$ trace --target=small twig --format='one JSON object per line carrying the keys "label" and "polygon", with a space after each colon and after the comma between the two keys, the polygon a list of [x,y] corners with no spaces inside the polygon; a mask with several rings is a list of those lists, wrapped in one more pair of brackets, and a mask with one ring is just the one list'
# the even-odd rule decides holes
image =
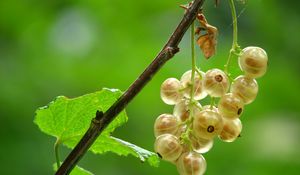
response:
{"label": "small twig", "polygon": [[141,90],[145,86],[164,64],[176,54],[179,50],[178,45],[182,39],[185,33],[191,24],[195,19],[199,8],[201,7],[205,0],[194,0],[193,4],[188,8],[183,18],[171,36],[166,44],[153,61],[135,81],[121,97],[104,113],[97,112],[96,116],[93,120],[90,127],[79,142],[67,157],[56,173],[56,175],[65,175],[70,173],[77,163],[90,147],[101,133],[127,105]]}

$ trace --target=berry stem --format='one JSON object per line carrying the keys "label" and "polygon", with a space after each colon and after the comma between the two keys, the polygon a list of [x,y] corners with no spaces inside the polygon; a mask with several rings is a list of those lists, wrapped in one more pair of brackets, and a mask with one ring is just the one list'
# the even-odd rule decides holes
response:
{"label": "berry stem", "polygon": [[203,78],[199,68],[196,68],[196,72],[199,76],[201,80]]}
{"label": "berry stem", "polygon": [[213,106],[215,105],[215,97],[211,97],[210,110],[213,110]]}
{"label": "berry stem", "polygon": [[195,22],[192,22],[190,31],[191,49],[192,70],[191,75],[191,83],[190,87],[191,87],[189,103],[189,119],[184,123],[188,126],[187,127],[184,133],[182,133],[181,137],[184,143],[185,144],[189,146],[189,149],[191,149],[191,144],[189,139],[189,135],[191,131],[190,128],[190,126],[193,120],[193,115],[194,97],[195,79],[195,75],[197,67],[196,67],[195,48]]}
{"label": "berry stem", "polygon": [[[191,83],[190,100],[190,108],[194,98],[195,79],[196,64],[195,53],[195,26],[194,21],[191,25],[191,54],[192,66],[191,79]],[[192,115],[192,110],[190,109],[191,110],[190,112],[191,117]]]}
{"label": "berry stem", "polygon": [[54,149],[56,161],[57,167],[58,169],[60,166],[59,151],[60,140],[58,139],[57,139],[54,145]]}
{"label": "berry stem", "polygon": [[238,44],[238,33],[237,18],[236,11],[234,3],[234,0],[228,0],[229,2],[230,7],[232,16],[233,26],[233,41],[232,46],[229,52],[229,56],[228,57],[227,62],[224,67],[224,71],[228,76],[229,74],[229,67],[231,63],[231,57],[232,59],[234,53],[234,55],[238,55],[240,51],[240,46]]}

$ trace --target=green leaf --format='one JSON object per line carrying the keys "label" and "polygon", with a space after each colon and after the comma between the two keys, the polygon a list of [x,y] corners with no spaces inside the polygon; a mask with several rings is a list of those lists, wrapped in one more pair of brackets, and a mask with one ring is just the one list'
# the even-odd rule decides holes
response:
{"label": "green leaf", "polygon": [[[103,88],[103,90],[71,99],[63,96],[60,96],[46,106],[38,109],[34,121],[44,133],[56,137],[58,142],[63,144],[72,149],[76,145],[90,125],[91,121],[95,116],[96,111],[106,111],[117,99],[122,94],[120,90]],[[125,111],[122,111],[108,126],[97,139],[90,149],[93,153],[101,154],[110,151],[120,155],[126,156],[130,154],[138,158],[143,162],[147,160],[150,165],[154,166],[158,166],[159,160],[158,156],[154,153],[127,142],[111,136],[111,133],[118,127],[127,122],[128,118]]]}
{"label": "green leaf", "polygon": [[[78,166],[74,166],[76,167],[71,171],[70,175],[94,175],[94,174]],[[53,166],[55,172],[56,170],[57,172],[57,167],[56,162]]]}
{"label": "green leaf", "polygon": [[[159,159],[160,160],[157,154],[144,149],[137,146],[133,144],[120,139],[119,138],[112,137],[110,138],[114,140],[120,145],[119,147],[124,149],[120,151],[124,152],[122,153],[127,155],[130,154],[131,154],[139,158],[143,163],[147,158],[148,163],[153,166],[156,167],[158,167],[159,163]],[[97,154],[97,149],[92,148],[94,152],[96,152]],[[126,147],[126,153],[125,151],[124,147],[125,149]],[[97,145],[96,143],[95,147]]]}

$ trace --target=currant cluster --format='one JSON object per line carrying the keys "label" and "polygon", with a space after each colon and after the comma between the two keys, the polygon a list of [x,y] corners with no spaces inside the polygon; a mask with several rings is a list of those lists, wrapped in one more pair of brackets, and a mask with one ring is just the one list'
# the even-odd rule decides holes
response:
{"label": "currant cluster", "polygon": [[[240,135],[242,128],[242,124],[239,118],[243,111],[245,105],[253,102],[257,95],[258,91],[258,85],[255,79],[264,75],[266,71],[268,59],[266,52],[262,49],[258,47],[247,47],[241,51],[239,58],[239,65],[244,74],[237,77],[231,82],[226,73],[219,69],[213,69],[209,70],[205,73],[196,69],[193,75],[192,69],[184,73],[180,80],[173,78],[169,78],[162,83],[160,94],[162,99],[166,104],[175,106],[172,114],[161,114],[156,120],[154,126],[154,131],[156,139],[155,144],[155,150],[162,159],[176,164],[178,171],[180,175],[202,175],[206,170],[206,162],[202,154],[207,152],[213,147],[213,140],[217,135],[222,141],[229,142],[233,142]],[[219,99],[217,104],[212,103],[209,105],[202,106],[199,101],[203,99],[209,95],[212,99]]]}

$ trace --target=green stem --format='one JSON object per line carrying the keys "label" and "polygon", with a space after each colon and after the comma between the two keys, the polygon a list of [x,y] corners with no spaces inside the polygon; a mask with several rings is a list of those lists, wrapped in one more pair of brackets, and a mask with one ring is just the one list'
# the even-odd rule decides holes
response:
{"label": "green stem", "polygon": [[234,54],[238,54],[240,51],[240,46],[238,44],[238,35],[237,18],[236,11],[234,3],[234,0],[228,0],[229,2],[230,7],[232,16],[233,26],[233,41],[232,46],[230,50],[226,65],[223,67],[225,67],[224,70],[227,75],[228,73],[229,67],[231,63],[231,59],[233,55]]}
{"label": "green stem", "polygon": [[191,25],[191,35],[190,33],[191,39],[191,51],[192,65],[191,80],[191,84],[190,88],[191,88],[190,94],[189,109],[189,118],[186,122],[187,127],[184,133],[182,133],[181,137],[183,142],[188,145],[191,150],[191,146],[192,148],[189,138],[190,130],[190,126],[193,120],[193,116],[194,98],[194,94],[195,78],[196,66],[195,49],[195,32],[194,30],[195,26],[194,21]]}
{"label": "green stem", "polygon": [[239,47],[238,42],[238,34],[237,19],[236,11],[234,3],[234,0],[229,0],[230,7],[231,9],[233,24],[233,43],[232,47],[234,50],[238,48]]}
{"label": "green stem", "polygon": [[215,105],[215,97],[211,97],[211,100],[210,109],[213,110],[213,106]]}
{"label": "green stem", "polygon": [[[191,25],[191,52],[192,64],[191,81],[191,85],[190,100],[190,104],[192,104],[194,98],[194,94],[195,78],[196,66],[195,49],[195,32],[194,30],[195,26],[194,21]],[[192,111],[192,109],[190,112],[191,116]]]}
{"label": "green stem", "polygon": [[57,167],[58,169],[60,166],[59,151],[58,152],[59,149],[60,141],[61,140],[57,139],[54,145],[54,149],[56,161]]}
{"label": "green stem", "polygon": [[196,68],[196,72],[200,78],[201,80],[203,78],[199,68]]}

